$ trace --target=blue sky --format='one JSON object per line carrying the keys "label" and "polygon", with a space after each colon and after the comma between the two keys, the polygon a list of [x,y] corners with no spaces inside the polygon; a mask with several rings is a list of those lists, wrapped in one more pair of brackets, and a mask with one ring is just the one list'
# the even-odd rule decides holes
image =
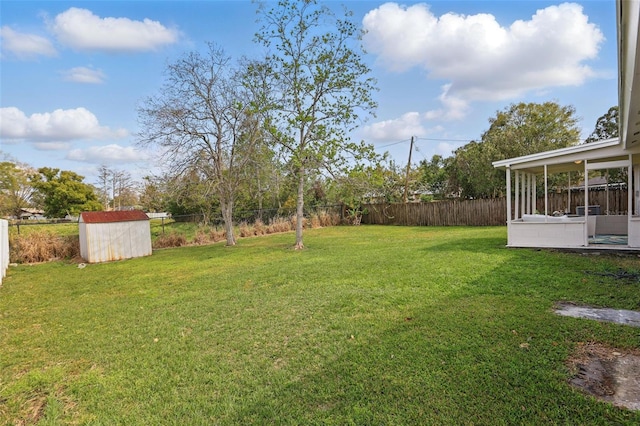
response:
{"label": "blue sky", "polygon": [[[351,137],[372,143],[381,154],[387,150],[400,165],[406,165],[411,135],[417,137],[414,164],[435,154],[450,156],[453,150],[480,136],[489,126],[488,119],[512,103],[556,101],[562,105],[574,105],[585,139],[593,129],[598,118],[617,102],[617,69],[615,3],[610,0],[567,2],[531,1],[434,1],[428,2],[324,1],[337,11],[342,4],[354,12],[354,19],[368,31],[363,41],[367,51],[364,57],[378,81],[376,117],[369,118]],[[207,41],[219,44],[234,58],[258,56],[263,50],[252,42],[258,27],[255,4],[247,1],[0,1],[0,151],[35,167],[47,166],[76,171],[94,184],[99,164],[130,171],[137,178],[158,171],[152,154],[136,148],[137,108],[145,97],[157,94],[163,82],[166,64],[186,52],[204,49]]]}

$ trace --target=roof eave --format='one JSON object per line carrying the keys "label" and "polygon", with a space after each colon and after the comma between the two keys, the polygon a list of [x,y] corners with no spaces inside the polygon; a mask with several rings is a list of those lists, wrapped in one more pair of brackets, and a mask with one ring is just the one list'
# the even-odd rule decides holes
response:
{"label": "roof eave", "polygon": [[550,160],[557,159],[564,156],[569,156],[601,149],[619,145],[619,137],[606,140],[572,146],[549,151],[542,152],[525,156],[518,157],[496,161],[491,164],[496,168],[505,168],[523,164],[537,162],[541,160]]}

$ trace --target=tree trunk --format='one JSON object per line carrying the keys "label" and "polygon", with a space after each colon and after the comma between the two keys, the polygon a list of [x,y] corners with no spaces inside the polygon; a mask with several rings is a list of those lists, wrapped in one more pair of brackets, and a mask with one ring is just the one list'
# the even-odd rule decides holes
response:
{"label": "tree trunk", "polygon": [[232,215],[233,207],[233,202],[225,202],[221,201],[221,209],[224,223],[224,227],[226,236],[226,246],[235,246],[236,242],[233,232],[233,219]]}
{"label": "tree trunk", "polygon": [[305,171],[303,167],[300,167],[299,178],[297,198],[296,219],[296,240],[295,249],[299,250],[304,248],[303,239],[303,233],[304,209],[303,211],[304,203],[304,189]]}

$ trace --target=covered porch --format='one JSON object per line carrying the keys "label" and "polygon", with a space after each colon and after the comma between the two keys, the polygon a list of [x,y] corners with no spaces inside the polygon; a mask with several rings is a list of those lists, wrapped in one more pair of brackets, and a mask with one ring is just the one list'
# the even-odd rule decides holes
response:
{"label": "covered porch", "polygon": [[[508,245],[514,247],[629,249],[640,249],[640,149],[624,149],[617,138],[494,162],[494,166],[506,171]],[[625,176],[627,192],[626,210],[611,210],[608,205],[593,205],[589,199],[588,176],[595,171],[617,171],[620,176]],[[566,190],[566,201],[561,208],[551,208],[549,201],[552,180],[558,192]],[[579,183],[584,186],[584,202],[579,205],[572,205],[571,191]],[[542,194],[543,202],[535,203],[539,198],[538,194]],[[565,182],[559,190],[558,180]]]}

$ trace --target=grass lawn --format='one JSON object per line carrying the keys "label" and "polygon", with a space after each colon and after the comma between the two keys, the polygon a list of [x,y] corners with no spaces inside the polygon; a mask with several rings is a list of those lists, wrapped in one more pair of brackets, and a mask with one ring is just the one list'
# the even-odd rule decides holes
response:
{"label": "grass lawn", "polygon": [[619,348],[639,348],[640,337],[638,328],[558,316],[551,311],[556,300],[628,309],[640,308],[640,284],[618,280],[600,272],[638,269],[637,257],[595,256],[507,248],[505,227],[472,228],[390,227],[362,226],[305,230],[305,251],[292,251],[293,233],[242,239],[232,248],[220,244],[155,251],[151,257],[78,268],[76,264],[61,262],[11,268],[0,290],[0,424],[176,424],[185,425],[238,424],[639,424],[640,415],[584,396],[566,384],[570,374],[564,363],[579,342],[599,342]]}

